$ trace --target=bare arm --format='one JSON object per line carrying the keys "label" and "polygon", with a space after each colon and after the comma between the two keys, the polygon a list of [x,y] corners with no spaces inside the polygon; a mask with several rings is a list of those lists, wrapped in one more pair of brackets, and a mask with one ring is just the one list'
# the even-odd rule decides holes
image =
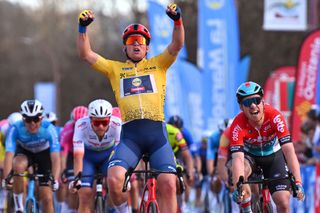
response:
{"label": "bare arm", "polygon": [[[97,60],[98,56],[94,51],[92,51],[90,43],[89,36],[87,32],[79,32],[78,34],[77,41],[77,45],[79,53],[79,56],[90,65],[94,64]],[[93,12],[89,11],[85,12],[87,13],[82,12],[82,14],[84,15],[80,16],[83,21],[90,19],[94,20],[94,16]]]}
{"label": "bare arm", "polygon": [[183,24],[179,25],[175,25],[173,29],[172,40],[168,47],[168,50],[171,55],[177,55],[181,48],[183,47],[185,39],[185,33]]}
{"label": "bare arm", "polygon": [[97,54],[94,52],[92,50],[90,45],[89,36],[87,33],[78,33],[78,35],[77,44],[80,58],[87,62],[87,63],[91,65],[95,63],[96,62],[98,58],[98,54]]}
{"label": "bare arm", "polygon": [[218,157],[217,168],[218,177],[224,182],[227,183],[228,181],[228,176],[227,169],[225,165],[227,160],[226,158],[222,158]]}
{"label": "bare arm", "polygon": [[189,177],[190,177],[190,182],[192,182],[194,178],[193,175],[193,168],[194,168],[192,156],[190,153],[191,152],[187,149],[183,150],[182,149],[181,153],[183,160],[187,168],[187,172]]}
{"label": "bare arm", "polygon": [[12,166],[14,154],[13,152],[7,152],[5,153],[4,168],[4,178],[6,178],[12,169]]}
{"label": "bare arm", "polygon": [[61,172],[62,172],[66,169],[67,161],[67,156],[63,154],[60,153],[61,163]]}
{"label": "bare arm", "polygon": [[233,183],[235,187],[238,181],[240,176],[244,176],[244,153],[242,152],[236,152],[232,154],[232,171]]}
{"label": "bare arm", "polygon": [[52,170],[52,174],[55,180],[58,180],[60,176],[59,177],[60,173],[60,165],[61,167],[60,158],[60,152],[53,152],[49,155],[51,156]]}
{"label": "bare arm", "polygon": [[214,160],[210,159],[208,160],[206,160],[206,165],[207,171],[210,176],[212,176],[214,171]]}
{"label": "bare arm", "polygon": [[166,11],[169,17],[174,20],[174,26],[172,36],[172,41],[167,47],[170,54],[176,56],[182,47],[183,47],[185,39],[185,32],[181,16],[181,12],[177,5],[173,4],[169,4],[167,8],[167,11]]}
{"label": "bare arm", "polygon": [[296,155],[295,152],[293,145],[293,143],[287,143],[283,145],[282,146],[282,150],[283,152],[287,163],[290,171],[291,171],[294,176],[296,180],[301,182],[300,168],[300,164],[299,163]]}
{"label": "bare arm", "polygon": [[74,155],[74,174],[76,175],[80,172],[82,172],[83,168],[83,156],[79,155]]}

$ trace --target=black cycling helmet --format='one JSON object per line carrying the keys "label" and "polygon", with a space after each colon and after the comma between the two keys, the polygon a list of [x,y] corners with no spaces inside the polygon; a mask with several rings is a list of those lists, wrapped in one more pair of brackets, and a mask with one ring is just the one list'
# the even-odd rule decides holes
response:
{"label": "black cycling helmet", "polygon": [[183,121],[181,117],[177,115],[173,116],[172,115],[169,119],[168,123],[180,129],[183,127]]}

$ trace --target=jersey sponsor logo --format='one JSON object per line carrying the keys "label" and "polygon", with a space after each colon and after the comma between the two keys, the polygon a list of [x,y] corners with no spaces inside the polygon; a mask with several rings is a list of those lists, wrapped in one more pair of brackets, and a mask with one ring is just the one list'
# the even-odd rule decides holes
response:
{"label": "jersey sponsor logo", "polygon": [[233,141],[238,141],[239,137],[239,132],[242,130],[240,126],[239,125],[235,125],[237,126],[233,129],[232,133],[232,137]]}
{"label": "jersey sponsor logo", "polygon": [[291,142],[291,135],[290,135],[283,137],[279,139],[280,144],[284,144],[290,142]]}
{"label": "jersey sponsor logo", "polygon": [[156,83],[155,82],[154,77],[151,73],[151,75],[137,76],[129,78],[125,78],[121,79],[120,84],[120,93],[121,97],[130,96],[138,94],[149,93],[156,93],[157,91]]}
{"label": "jersey sponsor logo", "polygon": [[142,84],[142,80],[139,78],[134,78],[132,81],[132,85],[136,86],[134,87],[138,87]]}
{"label": "jersey sponsor logo", "polygon": [[284,132],[284,130],[285,124],[283,120],[281,118],[279,113],[278,115],[274,117],[273,121],[277,126],[277,130],[282,133]]}
{"label": "jersey sponsor logo", "polygon": [[117,164],[119,164],[123,161],[119,160],[112,160],[114,161],[110,161],[108,167],[109,168],[110,168],[116,165]]}
{"label": "jersey sponsor logo", "polygon": [[132,67],[123,67],[122,69],[123,71],[132,70],[134,68]]}
{"label": "jersey sponsor logo", "polygon": [[183,137],[182,133],[177,133],[176,136],[176,140],[179,141],[183,139]]}
{"label": "jersey sponsor logo", "polygon": [[83,128],[84,127],[86,122],[82,122],[76,127],[79,128]]}
{"label": "jersey sponsor logo", "polygon": [[112,124],[118,126],[122,125],[118,122],[112,121]]}
{"label": "jersey sponsor logo", "polygon": [[263,130],[264,131],[266,132],[267,131],[270,129],[271,129],[271,125],[269,124],[265,126]]}
{"label": "jersey sponsor logo", "polygon": [[287,185],[281,184],[275,186],[276,191],[280,191],[285,190],[287,189]]}
{"label": "jersey sponsor logo", "polygon": [[94,135],[89,135],[89,139],[91,140],[95,140],[96,138],[96,136]]}
{"label": "jersey sponsor logo", "polygon": [[73,145],[81,144],[83,142],[79,140],[80,141],[73,141]]}
{"label": "jersey sponsor logo", "polygon": [[152,70],[156,69],[156,66],[151,66],[153,67],[146,67],[145,66],[144,71]]}
{"label": "jersey sponsor logo", "polygon": [[37,141],[32,141],[24,143],[20,143],[22,147],[28,148],[32,148],[41,147],[45,145],[47,142],[48,144],[48,141],[44,139],[41,139]]}
{"label": "jersey sponsor logo", "polygon": [[243,146],[235,145],[237,146],[232,146],[230,147],[230,151],[231,153],[236,152],[243,151]]}

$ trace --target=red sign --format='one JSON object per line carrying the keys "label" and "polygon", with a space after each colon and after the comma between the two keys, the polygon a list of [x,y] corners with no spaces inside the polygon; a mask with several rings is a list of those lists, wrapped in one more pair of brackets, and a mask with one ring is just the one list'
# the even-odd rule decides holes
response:
{"label": "red sign", "polygon": [[292,138],[293,142],[300,140],[300,126],[302,122],[305,118],[306,114],[310,109],[312,105],[316,103],[317,76],[320,57],[320,30],[316,30],[309,34],[304,41],[300,49],[300,52],[298,64],[296,76],[296,80],[294,96],[294,104],[292,120]]}

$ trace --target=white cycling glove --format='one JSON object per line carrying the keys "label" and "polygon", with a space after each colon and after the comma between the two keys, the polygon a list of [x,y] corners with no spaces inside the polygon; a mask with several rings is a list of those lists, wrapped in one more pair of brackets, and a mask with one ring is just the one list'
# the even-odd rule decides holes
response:
{"label": "white cycling glove", "polygon": [[58,190],[59,188],[59,182],[55,180],[52,182],[52,191],[54,191],[54,192]]}
{"label": "white cycling glove", "polygon": [[81,180],[77,180],[79,181],[74,182],[76,181],[72,181],[70,182],[68,187],[70,192],[73,193],[77,192],[77,190],[81,188]]}

